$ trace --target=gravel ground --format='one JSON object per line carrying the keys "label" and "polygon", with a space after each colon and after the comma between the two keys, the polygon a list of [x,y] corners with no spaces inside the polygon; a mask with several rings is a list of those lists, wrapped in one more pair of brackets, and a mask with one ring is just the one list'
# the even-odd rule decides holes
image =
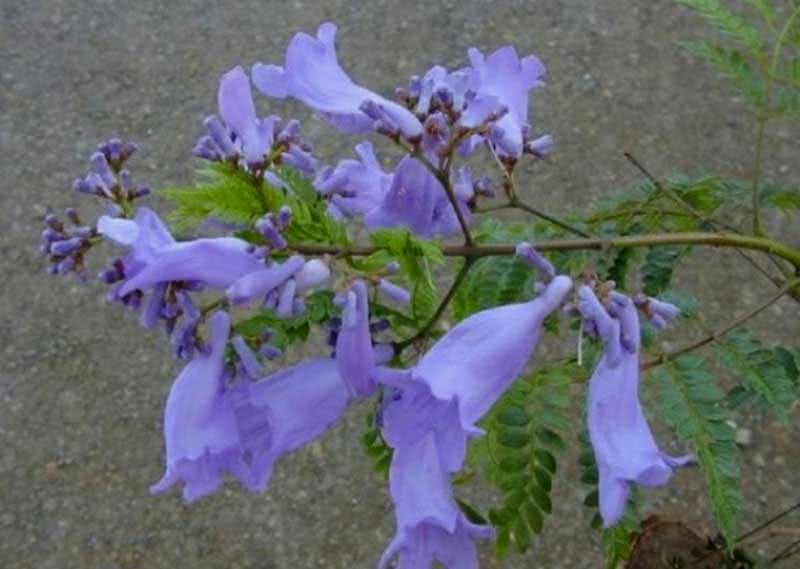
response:
{"label": "gravel ground", "polygon": [[[690,59],[676,42],[705,32],[695,17],[669,2],[595,0],[391,2],[159,1],[72,0],[3,1],[0,5],[0,169],[2,173],[0,263],[0,339],[4,357],[0,377],[0,566],[17,569],[142,568],[254,569],[372,567],[394,530],[386,485],[374,475],[356,440],[363,411],[356,409],[324,439],[281,463],[268,494],[254,497],[231,485],[214,497],[187,508],[176,494],[150,498],[146,487],[161,476],[162,464],[161,417],[163,401],[176,368],[161,341],[140,329],[133,318],[103,304],[99,287],[48,279],[35,252],[40,217],[49,205],[59,210],[75,201],[68,189],[97,142],[115,133],[140,142],[143,149],[133,164],[135,176],[156,186],[190,181],[189,152],[205,115],[214,109],[217,77],[233,64],[281,60],[289,38],[297,30],[313,31],[322,19],[339,23],[340,58],[359,81],[385,92],[435,63],[462,65],[470,45],[488,49],[513,41],[522,53],[537,52],[549,66],[551,81],[535,100],[536,125],[558,137],[557,151],[550,163],[524,177],[529,199],[559,214],[639,179],[622,157],[622,150],[634,151],[656,174],[713,172],[745,176],[751,163],[751,123],[743,105],[707,67]],[[743,454],[746,528],[799,498],[798,413],[787,426],[757,415],[741,420],[753,437]],[[566,462],[557,486],[556,517],[528,555],[497,563],[486,547],[483,567],[600,567],[597,538],[588,534],[576,469]],[[708,249],[680,274],[685,284],[700,293],[712,322],[765,294],[747,283],[752,276],[736,256]],[[712,531],[699,472],[683,472],[669,489],[648,493],[648,507],[687,521],[700,531]],[[778,125],[769,136],[768,175],[786,181],[800,178],[798,130]],[[795,304],[783,300],[758,320],[771,339],[796,339],[800,331]],[[323,140],[331,130],[312,120],[305,131],[329,156],[348,151],[353,139]],[[798,242],[787,220],[775,218],[770,227]]]}

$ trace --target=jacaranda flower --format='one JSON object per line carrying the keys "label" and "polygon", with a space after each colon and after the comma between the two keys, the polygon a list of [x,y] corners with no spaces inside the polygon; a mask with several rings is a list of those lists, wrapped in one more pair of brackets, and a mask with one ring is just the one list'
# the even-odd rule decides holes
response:
{"label": "jacaranda flower", "polygon": [[486,57],[477,49],[473,48],[468,51],[472,67],[469,87],[477,93],[476,101],[485,98],[493,99],[508,108],[508,113],[496,122],[496,128],[490,136],[490,142],[494,144],[499,154],[517,158],[523,153],[523,128],[527,126],[528,114],[528,92],[543,84],[542,79],[545,73],[545,67],[538,58],[533,55],[520,59],[513,46],[505,46]]}
{"label": "jacaranda flower", "polygon": [[[405,227],[421,237],[428,237],[451,234],[460,230],[458,219],[441,184],[431,172],[421,163],[410,156],[405,156],[398,165],[392,179],[390,187],[380,205],[368,212],[365,217],[366,226],[371,229],[394,227]],[[465,201],[458,202],[465,219],[469,220],[470,213]]]}
{"label": "jacaranda flower", "polygon": [[232,407],[224,392],[223,377],[225,350],[230,328],[230,319],[227,313],[220,311],[213,315],[210,322],[211,334],[210,345],[207,352],[197,352],[176,379],[170,391],[165,411],[164,434],[166,443],[167,467],[163,478],[150,488],[153,493],[164,492],[179,481],[184,483],[183,496],[187,503],[213,493],[219,488],[226,474],[231,473],[246,485],[250,476],[246,465],[242,460],[239,432]]}
{"label": "jacaranda flower", "polygon": [[274,135],[273,129],[278,120],[278,116],[272,116],[262,120],[258,119],[252,96],[250,81],[243,69],[237,66],[223,75],[221,79],[218,94],[218,104],[221,116],[225,122],[241,142],[242,151],[248,164],[260,164],[273,143]]}
{"label": "jacaranda flower", "polygon": [[637,310],[629,298],[614,292],[608,310],[598,299],[590,287],[585,285],[579,289],[579,310],[605,344],[605,351],[590,380],[587,412],[590,437],[599,471],[599,505],[605,528],[614,525],[623,514],[628,500],[631,484],[636,483],[645,486],[658,486],[666,484],[671,477],[673,468],[688,464],[694,459],[690,456],[673,457],[664,453],[658,448],[643,412],[638,396],[640,331]]}
{"label": "jacaranda flower", "polygon": [[347,295],[342,315],[342,325],[339,331],[336,346],[336,360],[340,374],[354,396],[363,397],[370,395],[375,389],[374,373],[375,361],[371,337],[369,318],[369,304],[367,287],[363,281],[355,281]]}
{"label": "jacaranda flower", "polygon": [[311,359],[255,382],[244,381],[232,390],[230,397],[234,411],[237,432],[240,436],[243,459],[248,465],[249,477],[246,483],[247,488],[260,491],[267,487],[275,464],[284,455],[318,438],[339,421],[351,400],[350,390],[342,379],[335,360],[329,359]]}
{"label": "jacaranda flower", "polygon": [[267,96],[280,98],[293,97],[315,110],[335,126],[348,133],[357,134],[374,130],[376,121],[373,113],[364,113],[365,103],[383,115],[381,120],[391,122],[390,126],[396,128],[408,139],[421,136],[422,126],[413,113],[401,106],[353,82],[340,66],[336,55],[335,44],[336,26],[329,22],[319,26],[316,38],[304,33],[295,34],[288,47],[284,67],[274,65],[256,64],[252,71],[253,81],[257,88]]}
{"label": "jacaranda flower", "polygon": [[340,161],[334,169],[329,169],[315,179],[315,186],[320,193],[330,197],[331,207],[341,214],[347,217],[352,217],[365,214],[379,206],[389,189],[393,175],[384,172],[374,153],[373,145],[368,142],[363,142],[354,147],[361,161],[350,159]]}
{"label": "jacaranda flower", "polygon": [[451,473],[461,468],[468,438],[482,433],[475,425],[520,374],[529,360],[537,344],[545,318],[562,303],[573,283],[567,276],[555,276],[536,299],[525,303],[507,305],[482,311],[462,321],[431,347],[414,368],[405,371],[378,369],[375,374],[377,381],[395,389],[395,396],[385,404],[383,415],[385,439],[393,446],[409,445],[422,434],[432,431],[443,454],[440,460]]}
{"label": "jacaranda flower", "polygon": [[465,518],[454,498],[448,473],[439,460],[440,454],[432,434],[428,434],[409,446],[402,446],[395,449],[390,472],[390,488],[395,507],[397,526],[396,536],[387,548],[380,561],[379,568],[386,569],[394,556],[399,556],[398,569],[432,569],[434,561],[438,561],[449,569],[478,569],[478,559],[474,539],[491,539],[495,533],[492,527],[473,524]]}

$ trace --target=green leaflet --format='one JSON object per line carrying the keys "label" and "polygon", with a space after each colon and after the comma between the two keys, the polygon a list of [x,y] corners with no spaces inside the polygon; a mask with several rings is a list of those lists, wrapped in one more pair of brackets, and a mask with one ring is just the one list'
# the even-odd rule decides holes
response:
{"label": "green leaflet", "polygon": [[641,269],[643,283],[645,293],[651,296],[657,296],[669,288],[671,283],[675,263],[679,258],[687,249],[686,247],[678,247],[670,246],[668,247],[657,247],[649,249]]}
{"label": "green leaflet", "polygon": [[[361,439],[365,452],[373,461],[373,465],[376,472],[387,478],[393,454],[393,449],[387,445],[382,436],[376,420],[376,412],[369,412],[366,418],[366,429],[362,435]],[[379,400],[376,405],[381,405]]]}
{"label": "green leaflet", "polygon": [[728,335],[726,339],[717,345],[717,353],[720,361],[742,382],[729,393],[729,402],[735,407],[749,400],[753,399],[765,409],[774,410],[783,421],[787,418],[786,413],[798,398],[797,386],[790,376],[790,371],[781,360],[776,350],[767,348],[746,329],[739,329]]}
{"label": "green leaflet", "polygon": [[724,395],[715,382],[703,359],[695,356],[684,356],[663,365],[652,373],[652,380],[657,386],[659,393],[659,410],[663,418],[677,433],[679,437],[690,444],[705,475],[711,498],[711,503],[720,531],[730,547],[734,545],[737,521],[742,500],[739,488],[740,475],[734,429],[730,425],[730,413],[723,403]]}
{"label": "green leaflet", "polygon": [[580,373],[573,363],[566,363],[561,366],[535,373],[518,380],[498,403],[486,420],[489,476],[503,493],[503,500],[500,506],[489,511],[489,518],[498,530],[497,553],[501,556],[508,555],[512,545],[516,551],[523,552],[529,549],[532,537],[542,531],[545,519],[552,511],[551,491],[553,477],[557,471],[557,453],[565,446],[559,432],[568,431],[571,427],[568,411],[573,399],[570,395],[570,386]]}
{"label": "green leaflet", "polygon": [[754,69],[753,65],[744,54],[734,49],[729,49],[707,41],[697,41],[684,44],[692,54],[709,62],[724,76],[732,80],[737,89],[757,108],[762,108],[767,104],[765,83],[758,69]]}
{"label": "green leaflet", "polygon": [[169,188],[162,191],[165,196],[176,203],[177,208],[168,216],[178,232],[186,231],[195,227],[211,216],[227,222],[249,224],[268,211],[266,199],[267,186],[258,183],[250,176],[228,163],[218,163],[210,166],[199,172],[199,183],[193,186]]}
{"label": "green leaflet", "polygon": [[264,310],[255,315],[236,323],[234,331],[248,338],[259,338],[266,329],[272,330],[270,344],[283,350],[296,343],[304,342],[309,337],[310,327],[307,315],[302,315],[280,318],[272,310]]}
{"label": "green leaflet", "polygon": [[751,51],[756,52],[760,51],[763,45],[763,40],[759,31],[751,22],[731,10],[718,0],[677,0],[678,2],[696,10],[710,23],[719,30],[733,39]]}
{"label": "green leaflet", "polygon": [[[440,247],[437,243],[419,238],[406,229],[383,229],[371,233],[370,237],[373,245],[381,248],[390,254],[389,261],[392,257],[399,262],[403,273],[410,282],[410,289],[412,293],[412,313],[416,322],[422,322],[430,318],[435,310],[437,302],[436,288],[432,273],[432,266],[443,263],[444,257]],[[379,258],[385,267],[386,258]]]}

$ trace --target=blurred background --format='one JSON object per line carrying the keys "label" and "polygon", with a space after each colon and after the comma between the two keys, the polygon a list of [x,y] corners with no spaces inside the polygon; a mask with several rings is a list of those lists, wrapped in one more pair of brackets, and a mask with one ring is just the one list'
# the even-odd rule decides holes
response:
{"label": "blurred background", "polygon": [[[642,180],[622,154],[631,151],[656,175],[716,173],[732,177],[747,177],[752,163],[753,127],[743,102],[708,66],[691,58],[678,42],[711,33],[697,16],[669,1],[560,0],[399,2],[381,1],[228,1],[2,0],[0,14],[0,351],[0,566],[16,569],[150,569],[192,567],[200,569],[373,568],[395,529],[386,483],[372,470],[359,442],[365,409],[352,409],[347,420],[322,439],[280,463],[268,493],[253,496],[232,484],[210,499],[185,507],[176,492],[154,499],[147,487],[160,478],[163,469],[162,412],[165,395],[178,368],[162,338],[141,329],[133,315],[105,305],[99,285],[48,277],[37,249],[41,215],[79,202],[69,189],[74,178],[83,174],[96,144],[114,134],[139,143],[142,151],[129,163],[137,180],[158,188],[192,181],[190,152],[205,116],[216,111],[217,78],[233,65],[283,61],[286,44],[296,31],[314,32],[322,20],[339,24],[339,58],[355,80],[385,94],[437,63],[454,69],[466,64],[466,50],[474,45],[485,51],[513,42],[521,54],[537,53],[549,68],[549,83],[533,100],[533,128],[557,138],[552,158],[518,175],[527,201],[560,215]],[[743,530],[800,499],[797,411],[786,425],[755,414],[739,423],[746,502]],[[582,568],[602,565],[598,533],[591,531],[577,464],[565,458],[556,481],[555,513],[527,556],[495,561],[490,546],[483,547],[483,568]],[[710,326],[770,295],[736,255],[705,249],[679,271],[682,285],[699,296]],[[645,510],[683,520],[700,533],[715,534],[699,471],[681,472],[669,488],[645,493]],[[800,180],[798,128],[776,124],[767,135],[766,178],[788,182]],[[796,339],[800,333],[797,304],[783,299],[754,322],[770,339]],[[337,134],[313,118],[303,128],[324,159],[348,158],[358,140]],[[297,106],[260,99],[259,110],[308,117]],[[778,217],[769,220],[772,230],[798,245],[800,232]],[[492,502],[492,493],[478,489],[472,496],[483,507]],[[661,430],[663,443],[672,450],[668,431]]]}

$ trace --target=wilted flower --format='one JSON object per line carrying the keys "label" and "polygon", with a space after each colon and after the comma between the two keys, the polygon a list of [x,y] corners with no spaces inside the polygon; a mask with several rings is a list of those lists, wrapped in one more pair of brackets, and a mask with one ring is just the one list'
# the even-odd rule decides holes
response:
{"label": "wilted flower", "polygon": [[658,486],[668,483],[674,467],[687,465],[694,459],[690,456],[670,457],[658,448],[643,412],[638,396],[640,331],[637,310],[629,298],[614,292],[608,309],[599,301],[590,287],[585,285],[579,288],[579,310],[605,344],[605,351],[590,381],[588,400],[588,420],[589,432],[599,471],[599,506],[605,527],[613,526],[624,513],[632,483],[646,486]]}
{"label": "wilted flower", "polygon": [[[294,97],[315,110],[341,130],[353,134],[368,132],[376,127],[376,122],[384,121],[408,138],[419,137],[422,132],[422,126],[413,113],[401,106],[353,82],[338,63],[335,47],[336,26],[329,22],[319,26],[316,38],[304,33],[299,33],[294,36],[287,49],[285,66],[257,64],[253,67],[252,74],[254,83],[258,89],[268,96],[280,98]],[[383,115],[379,121],[363,110],[366,102]]]}

